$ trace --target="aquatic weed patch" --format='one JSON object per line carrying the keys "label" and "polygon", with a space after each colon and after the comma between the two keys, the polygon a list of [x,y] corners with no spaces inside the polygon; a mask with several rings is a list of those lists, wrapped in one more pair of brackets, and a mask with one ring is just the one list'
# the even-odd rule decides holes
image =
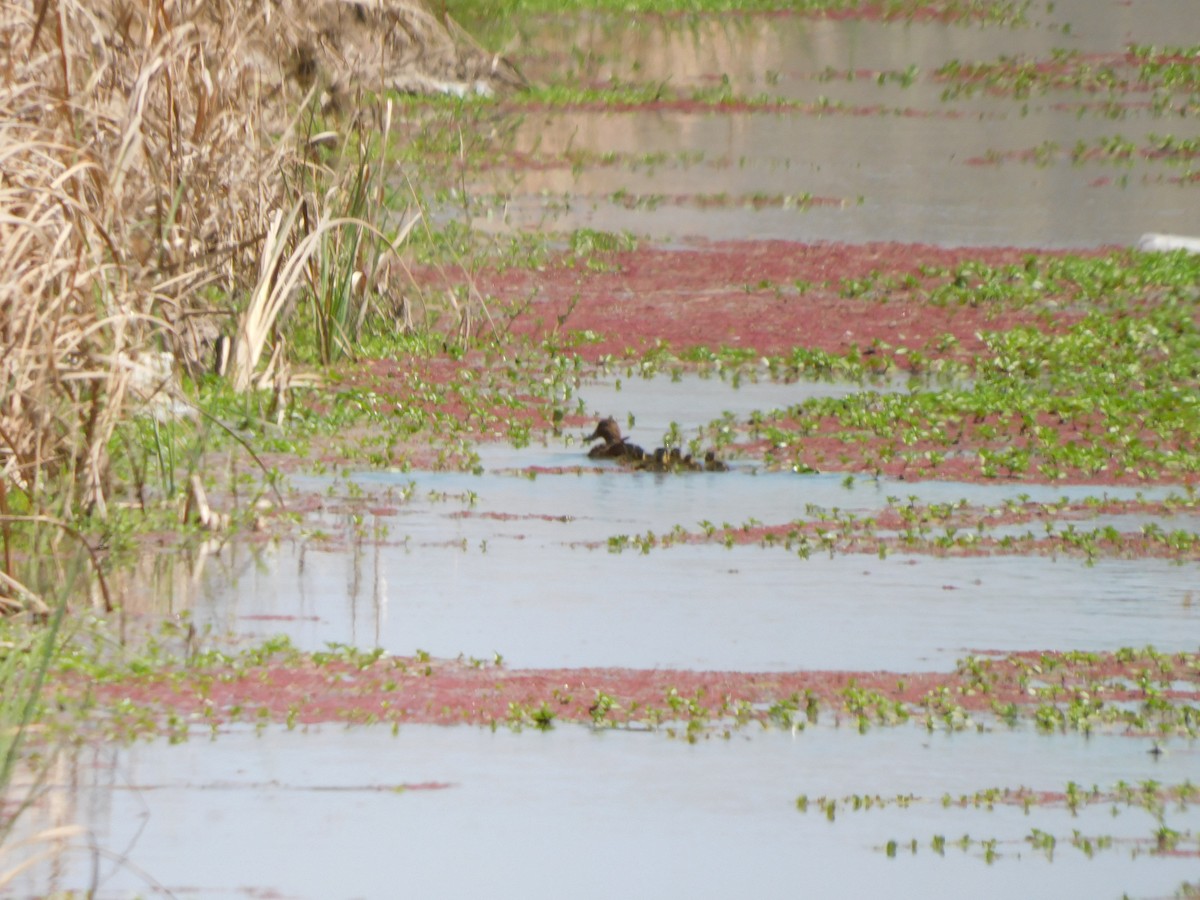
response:
{"label": "aquatic weed patch", "polygon": [[256,426],[264,431],[262,458],[289,471],[305,466],[324,470],[348,465],[404,469],[479,469],[474,446],[479,441],[506,440],[519,447],[529,443],[533,435],[583,422],[585,414],[574,391],[585,364],[572,349],[548,343],[540,346],[518,339],[448,344],[432,349],[397,341],[387,355],[344,366],[330,376],[322,391],[297,395],[279,414],[285,425],[277,426],[265,415]]}
{"label": "aquatic weed patch", "polygon": [[504,109],[509,113],[530,110],[551,110],[620,113],[671,113],[683,116],[695,114],[793,114],[819,116],[837,114],[853,116],[896,116],[914,118],[958,118],[963,114],[957,110],[919,108],[881,103],[855,104],[823,97],[813,102],[792,100],[768,93],[748,94],[739,93],[727,82],[717,88],[674,89],[661,84],[607,84],[582,87],[559,86],[529,93],[505,102]]}
{"label": "aquatic weed patch", "polygon": [[[1010,323],[1044,323],[1046,311],[1017,300],[1017,290],[989,271],[1021,267],[1029,253],[1011,249],[950,249],[896,244],[803,244],[774,241],[697,243],[695,249],[669,250],[647,247],[611,255],[606,271],[591,272],[558,268],[481,275],[480,288],[507,306],[527,301],[526,311],[512,322],[511,332],[537,339],[552,331],[599,336],[578,349],[587,359],[630,360],[665,344],[673,354],[699,362],[703,355],[749,354],[799,360],[815,351],[841,356],[857,352],[866,368],[885,371],[889,365],[912,366],[909,349],[941,348],[932,351],[966,360],[984,345],[976,333]],[[1049,310],[1051,326],[1058,314]],[[1049,302],[1043,287],[1039,296]]]}
{"label": "aquatic weed patch", "polygon": [[[1113,259],[1089,262],[1065,284],[1054,275],[1019,281],[1012,293],[1019,304],[1056,304],[1083,314],[1050,330],[1028,324],[977,333],[983,345],[969,369],[969,384],[897,395],[864,394],[848,398],[811,401],[790,410],[767,413],[750,423],[749,437],[766,443],[770,460],[779,465],[836,469],[865,464],[875,472],[923,477],[944,467],[960,476],[974,469],[977,477],[992,478],[1191,482],[1200,465],[1197,449],[1200,424],[1191,395],[1197,382],[1198,332],[1192,311],[1197,262],[1177,256],[1154,260],[1137,277]],[[1005,294],[949,283],[962,302],[1006,303]],[[813,437],[836,438],[837,443],[809,449]]]}
{"label": "aquatic weed patch", "polygon": [[[1200,262],[1181,254],[1036,254],[1023,251],[948,251],[892,245],[799,245],[776,242],[707,245],[703,254],[642,248],[582,233],[578,243],[544,267],[482,270],[474,283],[494,311],[500,346],[461,344],[392,356],[350,371],[337,390],[371,400],[371,421],[406,440],[439,434],[455,442],[506,436],[520,446],[534,434],[583,422],[573,383],[593,366],[642,375],[684,367],[712,371],[724,378],[844,378],[865,383],[859,394],[759,412],[744,421],[711,425],[723,445],[773,467],[916,478],[1190,484],[1200,464],[1200,414],[1193,400],[1200,340],[1192,313]],[[872,391],[869,379],[902,372],[917,376],[906,393]],[[371,455],[403,465],[402,457],[385,449]]]}
{"label": "aquatic weed patch", "polygon": [[[479,441],[506,440],[519,448],[544,435],[583,425],[591,413],[577,396],[580,380],[601,372],[628,378],[695,370],[723,378],[734,389],[744,380],[842,379],[863,385],[859,392],[712,422],[700,435],[728,453],[775,468],[903,478],[1191,484],[1200,463],[1200,412],[1193,400],[1200,346],[1192,310],[1200,265],[1193,256],[1120,252],[1080,255],[873,245],[805,245],[776,242],[706,245],[703,253],[643,248],[624,236],[582,230],[542,265],[481,269],[471,284],[490,310],[489,335],[477,338],[376,337],[376,356],[329,371],[322,392],[294,391],[285,401],[248,398],[212,406],[233,431],[256,443],[267,466],[345,466],[477,469]],[[910,375],[907,391],[879,390],[876,379]],[[220,447],[223,435],[211,428],[197,433],[200,446]]]}
{"label": "aquatic weed patch", "polygon": [[654,209],[661,205],[692,206],[701,209],[737,207],[757,209],[773,208],[803,211],[815,206],[843,206],[848,200],[832,197],[815,197],[807,193],[795,195],[761,193],[730,195],[725,193],[711,194],[700,193],[664,195],[639,195],[620,190],[611,196],[611,200],[629,208],[639,208]]}
{"label": "aquatic weed patch", "polygon": [[216,732],[232,722],[296,726],[321,722],[466,724],[549,727],[559,721],[606,727],[662,729],[670,735],[705,737],[753,724],[800,730],[819,721],[865,729],[914,721],[933,731],[1028,725],[1050,732],[1119,729],[1126,733],[1193,736],[1200,725],[1200,666],[1194,653],[1159,654],[1151,649],[1100,653],[1014,653],[999,657],[968,657],[950,673],[820,672],[759,673],[613,669],[508,670],[499,654],[491,660],[437,660],[421,652],[409,658],[333,645],[325,652],[303,653],[281,638],[242,650],[204,650],[192,632],[181,629],[125,659],[103,660],[84,650],[62,660],[48,686],[45,704],[62,712],[49,718],[69,730],[86,721],[88,730],[123,739],[163,733],[181,741],[198,728]]}
{"label": "aquatic weed patch", "polygon": [[1185,181],[1194,179],[1196,173],[1192,171],[1196,159],[1200,157],[1200,140],[1152,133],[1137,141],[1118,134],[1088,140],[1080,139],[1069,148],[1054,141],[1046,141],[1036,147],[1021,150],[989,151],[986,155],[969,158],[966,163],[973,165],[994,165],[1014,161],[1044,166],[1060,161],[1066,161],[1077,167],[1087,164],[1105,164],[1129,169],[1138,161],[1149,161],[1185,169],[1179,177]]}
{"label": "aquatic weed patch", "polygon": [[[742,13],[769,13],[804,16],[827,16],[893,20],[987,22],[1013,25],[1023,23],[1030,3],[1025,0],[802,0],[798,2],[782,2],[778,0],[635,0],[577,0],[571,4],[572,11],[585,12],[679,15],[688,14]],[[550,0],[506,0],[500,3],[481,4],[474,0],[454,0],[452,8],[455,15],[467,21],[483,23],[496,19],[510,18],[518,13],[529,15],[562,13],[563,6]]]}
{"label": "aquatic weed patch", "polygon": [[1159,815],[1167,805],[1177,805],[1181,812],[1200,799],[1200,787],[1187,781],[1174,785],[1166,785],[1148,779],[1140,784],[1117,783],[1103,790],[1097,786],[1085,788],[1074,782],[1069,782],[1062,791],[1035,790],[1029,787],[992,787],[954,795],[946,793],[938,797],[919,797],[913,794],[898,794],[887,796],[876,794],[856,794],[837,797],[799,797],[796,804],[799,811],[807,812],[814,808],[825,812],[831,805],[848,812],[867,811],[892,807],[907,808],[914,805],[933,804],[948,808],[993,810],[998,807],[1013,806],[1028,810],[1035,808],[1063,808],[1075,812],[1093,806],[1140,808]]}
{"label": "aquatic weed patch", "polygon": [[1106,94],[1106,101],[1098,103],[1091,101],[1078,107],[1080,111],[1094,109],[1109,117],[1123,117],[1133,110],[1145,110],[1156,116],[1193,115],[1200,100],[1200,46],[1163,47],[1130,45],[1122,52],[1106,54],[1084,54],[1079,51],[1057,48],[1047,58],[1004,57],[988,62],[967,62],[952,60],[935,71],[934,78],[948,85],[941,98],[946,102],[981,92],[1022,101],[1054,91],[1069,91],[1079,94]]}
{"label": "aquatic weed patch", "polygon": [[[1168,785],[1149,778],[1139,783],[1118,782],[1108,787],[1084,786],[1071,780],[1062,791],[1043,791],[1024,786],[984,788],[968,794],[925,796],[914,794],[853,794],[835,797],[800,795],[795,802],[798,812],[823,815],[831,824],[841,817],[865,815],[889,809],[899,811],[891,820],[902,821],[909,811],[936,809],[948,829],[965,813],[991,813],[1006,807],[1020,808],[1026,817],[1037,816],[1039,824],[1020,837],[980,838],[964,832],[959,838],[938,833],[928,838],[891,839],[875,849],[891,857],[929,851],[942,858],[952,849],[975,856],[990,865],[1002,860],[1015,861],[1033,853],[1052,863],[1057,856],[1074,849],[1090,860],[1099,854],[1118,852],[1132,857],[1200,857],[1200,839],[1185,823],[1200,793],[1191,781]],[[1047,812],[1069,811],[1072,827],[1065,829]],[[1133,815],[1140,820],[1131,827],[1118,821]],[[968,821],[976,828],[981,824],[973,814]]]}
{"label": "aquatic weed patch", "polygon": [[610,537],[606,545],[611,553],[634,550],[644,553],[683,544],[708,543],[727,547],[756,546],[794,553],[800,557],[864,553],[884,558],[891,554],[1057,556],[1084,558],[1088,563],[1111,558],[1164,558],[1180,563],[1200,559],[1200,518],[1195,517],[1196,503],[1193,493],[1160,501],[1111,501],[1101,497],[1079,502],[1036,503],[1013,501],[994,507],[970,506],[965,500],[954,504],[923,504],[890,496],[887,508],[873,515],[807,504],[804,517],[782,524],[751,520],[740,523],[702,521],[692,528],[679,524],[668,530]]}
{"label": "aquatic weed patch", "polygon": [[[1119,252],[1087,257],[1026,255],[1022,261],[998,265],[972,260],[946,266],[911,260],[899,274],[880,268],[819,283],[804,277],[812,270],[788,248],[770,263],[791,258],[795,269],[775,274],[769,263],[756,281],[738,285],[736,269],[727,269],[722,282],[705,284],[706,270],[687,272],[668,254],[655,260],[671,287],[657,299],[639,256],[617,260],[617,272],[575,287],[571,321],[603,337],[592,349],[628,357],[637,346],[616,344],[614,336],[637,325],[644,353],[667,346],[681,359],[704,362],[703,347],[723,347],[709,359],[754,348],[773,374],[822,375],[805,360],[805,353],[833,350],[850,377],[906,370],[931,380],[899,395],[865,391],[847,398],[813,400],[787,410],[764,411],[739,426],[741,450],[782,469],[852,471],[907,477],[1003,478],[1086,481],[1184,481],[1195,476],[1200,425],[1191,396],[1197,381],[1197,328],[1192,312],[1200,266],[1195,257]],[[834,264],[844,258],[838,247],[801,249]],[[746,258],[766,261],[750,246]],[[716,258],[727,263],[737,258],[725,251]],[[680,264],[697,262],[686,255],[676,255]]]}

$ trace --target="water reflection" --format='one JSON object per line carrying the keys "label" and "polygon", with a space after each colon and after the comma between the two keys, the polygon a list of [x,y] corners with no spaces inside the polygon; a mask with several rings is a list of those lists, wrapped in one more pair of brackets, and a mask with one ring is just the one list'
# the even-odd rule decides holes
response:
{"label": "water reflection", "polygon": [[[1091,145],[1116,134],[1137,144],[1186,124],[1130,109],[1117,121],[1079,109],[1099,98],[1067,88],[1019,101],[982,95],[943,101],[944,84],[931,75],[947,61],[995,61],[1003,55],[1045,59],[1056,50],[1121,55],[1130,43],[1178,43],[1177,24],[1192,14],[1185,2],[1056,3],[1037,9],[1028,28],[972,27],[934,23],[885,23],[792,16],[645,20],[630,27],[624,18],[542,19],[514,54],[526,57],[532,78],[548,82],[661,84],[681,93],[724,88],[740,96],[764,95],[806,104],[802,113],[657,110],[528,113],[516,134],[514,150],[553,159],[574,158],[577,165],[491,173],[477,189],[505,195],[503,215],[494,208],[475,223],[484,230],[538,227],[564,231],[584,227],[677,239],[685,236],[849,241],[894,240],[943,244],[1060,247],[1131,244],[1145,231],[1193,233],[1200,229],[1200,215],[1188,189],[1174,182],[1179,171],[1138,157],[1121,166],[1071,163],[1068,152],[1080,142]],[[986,162],[990,157],[1040,148],[1057,147],[1041,164]],[[569,60],[559,49],[577,48]]]}

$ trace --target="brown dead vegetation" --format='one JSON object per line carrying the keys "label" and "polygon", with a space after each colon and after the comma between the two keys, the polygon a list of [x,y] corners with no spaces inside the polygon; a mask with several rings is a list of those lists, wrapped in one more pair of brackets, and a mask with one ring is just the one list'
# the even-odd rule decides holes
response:
{"label": "brown dead vegetation", "polygon": [[[328,216],[324,207],[337,202],[338,178],[317,164],[308,142],[314,113],[348,103],[362,90],[489,91],[521,80],[503,59],[484,53],[445,17],[435,16],[415,1],[350,3],[332,0],[17,0],[0,4],[0,519],[4,524],[3,572],[11,575],[10,528],[42,516],[69,520],[82,511],[103,517],[114,494],[111,454],[134,401],[169,388],[171,360],[201,370],[219,333],[232,334],[242,299],[275,279],[282,259]],[[298,223],[270,253],[264,253],[264,241],[288,210]]]}

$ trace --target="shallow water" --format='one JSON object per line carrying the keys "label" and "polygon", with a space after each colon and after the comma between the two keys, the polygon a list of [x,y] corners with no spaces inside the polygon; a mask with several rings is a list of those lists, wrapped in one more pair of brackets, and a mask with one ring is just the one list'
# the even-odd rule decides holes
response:
{"label": "shallow water", "polygon": [[235,588],[218,580],[191,604],[196,623],[248,635],[288,634],[298,645],[319,650],[328,642],[381,647],[401,655],[421,648],[437,656],[491,658],[497,651],[514,667],[606,666],[711,670],[886,669],[895,671],[945,669],[971,651],[1067,648],[1106,650],[1151,644],[1163,651],[1195,650],[1200,621],[1194,569],[1160,561],[1101,561],[1090,567],[1079,561],[1038,558],[915,558],[856,555],[800,560],[782,550],[701,546],[613,556],[603,549],[556,549],[533,538],[489,535],[486,552],[464,531],[467,547],[365,546],[352,552],[286,544],[242,558]]}
{"label": "shallow water", "polygon": [[[1110,55],[1122,53],[1130,43],[1178,45],[1195,12],[1186,0],[1077,0],[1071,3],[1035,4],[1030,26],[1014,28],[779,17],[724,17],[698,21],[591,16],[568,21],[539,20],[512,51],[535,82],[562,82],[565,65],[579,84],[665,84],[684,94],[728,82],[735,94],[832,105],[827,111],[731,112],[665,110],[528,112],[516,130],[514,149],[523,154],[584,154],[584,164],[491,174],[476,189],[503,194],[503,208],[493,206],[475,221],[484,230],[539,228],[562,232],[584,227],[671,239],[893,240],[951,245],[1005,245],[1072,248],[1134,243],[1144,231],[1200,233],[1200,214],[1191,189],[1175,181],[1189,168],[1139,160],[1126,165],[1070,162],[1075,144],[1119,135],[1144,147],[1152,133],[1195,138],[1194,122],[1130,108],[1117,120],[1079,108],[1106,99],[1100,95],[1059,88],[1023,101],[982,96],[945,101],[933,73],[947,61],[993,62],[1003,55],[1048,59],[1055,49]],[[1042,166],[1014,161],[980,165],[990,155],[1031,150],[1049,143],[1058,149]],[[909,87],[877,75],[913,71]],[[1118,99],[1142,104],[1149,94],[1135,93]]]}
{"label": "shallow water", "polygon": [[[919,482],[763,471],[735,460],[728,473],[652,474],[587,460],[579,433],[523,448],[497,444],[479,448],[483,474],[363,471],[342,478],[296,477],[294,487],[331,498],[330,508],[305,519],[302,537],[265,544],[237,542],[206,560],[165,558],[144,592],[158,613],[190,609],[196,623],[214,635],[267,636],[281,632],[307,650],[337,642],[409,655],[419,648],[440,657],[504,658],[513,667],[607,666],[709,670],[947,669],[969,652],[1080,648],[1106,650],[1151,644],[1162,650],[1196,650],[1200,624],[1194,565],[1155,559],[1086,561],[1042,556],[951,557],[890,555],[880,559],[874,538],[862,541],[863,552],[828,555],[815,546],[807,559],[781,547],[687,543],[639,551],[638,537],[851,515],[862,520],[907,502],[1000,507],[1003,503],[1166,498],[1172,491],[1055,484]],[[689,431],[728,409],[742,421],[755,410],[793,403],[814,392],[843,393],[862,388],[840,382],[790,385],[663,377],[582,385],[580,394],[591,409],[636,413],[632,438],[653,447],[675,417]],[[1169,530],[1197,527],[1194,515],[1109,516],[1051,524],[1058,530],[1112,526],[1135,536],[1150,523]],[[997,528],[996,535],[1045,530],[1036,523]]]}
{"label": "shallow water", "polygon": [[[1174,784],[1194,775],[1198,745],[1169,738],[1165,756],[1150,755],[1149,739],[1000,730],[949,735],[914,728],[835,729],[823,715],[821,725],[798,734],[752,729],[690,745],[660,733],[592,733],[578,726],[515,734],[472,727],[320,728],[297,734],[272,727],[258,738],[242,730],[173,747],[158,743],[90,751],[61,765],[56,787],[22,825],[25,834],[58,822],[82,822],[105,853],[95,864],[100,898],[152,893],[143,871],[178,893],[298,896],[559,896],[567,883],[577,896],[654,895],[865,896],[1167,896],[1194,873],[1194,859],[1149,855],[1157,821],[1141,811],[1033,809],[944,808],[940,797],[1001,786],[1051,790],[1150,779]],[[296,478],[296,487],[330,496],[330,508],[305,518],[306,537],[263,544],[237,542],[200,560],[183,553],[160,557],[145,590],[157,612],[189,611],[201,631],[254,637],[284,633],[305,649],[334,643],[491,660],[498,651],[510,667],[600,666],[716,670],[946,670],[967,653],[1031,649],[1114,649],[1128,645],[1194,651],[1200,627],[1193,563],[1007,557],[799,556],[775,547],[699,545],[609,554],[607,538],[712,522],[785,521],[836,509],[865,517],[900,501],[999,505],[1008,500],[1165,497],[1169,490],[1058,485],[923,483],[761,472],[746,462],[728,473],[663,476],[588,465],[578,435],[524,448],[481,447],[482,474],[362,471],[342,478]],[[690,430],[716,416],[794,403],[806,390],[851,391],[858,386],[746,384],[663,377],[584,385],[579,392],[593,412],[635,411],[634,437],[652,445],[673,420]],[[927,798],[906,808],[839,813],[832,824],[814,804],[818,796],[912,793]],[[79,851],[61,856],[26,893],[90,885],[94,859]],[[1117,841],[1092,859],[1069,844],[1073,831]],[[1197,829],[1195,808],[1169,811],[1165,824],[1179,832]],[[1026,840],[1036,827],[1060,841],[1052,862]],[[1095,521],[1132,530],[1174,517],[1107,517]],[[398,784],[447,783],[446,789],[393,791]],[[800,793],[815,801],[806,815],[794,809]],[[944,857],[929,847],[937,834],[948,840]],[[997,841],[989,866],[981,841]]]}
{"label": "shallow water", "polygon": [[[813,727],[798,734],[755,731],[688,744],[657,734],[589,731],[581,726],[518,734],[467,727],[405,726],[395,736],[381,728],[243,731],[169,747],[165,742],[83,750],[57,767],[48,803],[23,823],[30,830],[79,819],[107,855],[94,861],[98,898],[154,895],[158,884],[177,895],[323,897],[467,896],[520,897],[577,896],[734,896],[793,897],[798,891],[815,896],[1030,897],[1169,895],[1195,871],[1194,859],[1146,855],[1157,822],[1142,810],[1123,808],[1115,817],[1107,804],[1086,808],[1076,817],[1059,808],[943,808],[939,798],[1004,786],[1063,792],[1068,782],[1109,789],[1119,781],[1177,784],[1195,773],[1200,747],[1176,741],[1160,758],[1147,754],[1148,741],[1117,736],[1042,736],[1027,730],[948,734],[905,726],[858,734],[853,728]],[[815,805],[816,798],[878,793],[886,798],[910,792],[923,799],[907,807],[853,812],[843,802],[833,823]],[[82,889],[93,881],[93,860],[87,852],[64,852],[57,860],[51,889]],[[1091,859],[1068,844],[1073,828],[1088,836],[1140,839],[1141,853],[1119,843]],[[1059,837],[1053,864],[1025,841],[1035,827]],[[1166,823],[1180,832],[1200,828],[1196,806],[1167,812]],[[952,844],[963,835],[997,842],[998,859],[989,866],[978,843],[961,850]],[[445,789],[394,791],[396,785],[447,783]],[[929,848],[935,834],[947,838],[944,858]],[[806,814],[797,811],[794,800],[803,793],[813,802]],[[883,850],[890,839],[904,847],[893,860]]]}

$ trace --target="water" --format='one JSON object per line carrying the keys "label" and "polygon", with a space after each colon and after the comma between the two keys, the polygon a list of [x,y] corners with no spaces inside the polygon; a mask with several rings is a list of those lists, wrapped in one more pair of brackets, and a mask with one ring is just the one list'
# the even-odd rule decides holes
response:
{"label": "water", "polygon": [[[1168,738],[1166,755],[1151,756],[1148,738],[1037,734],[1026,728],[950,735],[909,727],[840,730],[824,722],[800,734],[751,729],[689,745],[660,733],[592,733],[581,727],[515,734],[470,727],[403,726],[397,735],[371,728],[224,733],[216,741],[95,748],[61,762],[46,798],[22,824],[23,835],[57,823],[82,822],[89,832],[25,893],[99,885],[100,898],[148,893],[156,883],[206,896],[393,896],[397,894],[556,896],[568,882],[579,896],[665,894],[793,896],[799,888],[823,896],[1029,896],[1168,895],[1193,874],[1190,858],[1148,855],[1158,822],[1143,811],[1084,810],[944,808],[939,798],[999,786],[1062,791],[1066,785],[1181,781],[1195,771],[1196,744]],[[1164,498],[1170,490],[1003,483],[904,482],[767,472],[743,462],[727,473],[661,476],[588,463],[577,434],[526,447],[483,446],[482,474],[364,471],[337,478],[297,477],[293,487],[329,497],[327,508],[307,517],[298,537],[155,558],[144,607],[160,614],[188,610],[202,633],[254,638],[283,633],[304,649],[335,643],[490,660],[499,652],[509,667],[613,667],[713,670],[945,670],[970,653],[1153,645],[1164,651],[1196,650],[1195,566],[1148,559],[1083,561],[1042,557],[798,556],[777,547],[698,545],[609,553],[608,537],[714,524],[812,518],[812,506],[868,516],[899,500],[999,506],[1007,501]],[[633,437],[651,445],[672,422],[693,430],[728,410],[737,416],[862,387],[838,383],[788,385],[665,377],[584,384],[579,393],[591,412],[636,411]],[[832,824],[814,804],[818,796],[912,793],[925,799],[908,807],[840,814]],[[1195,517],[1104,514],[1077,523],[1136,531],[1150,522],[1172,528]],[[1069,844],[1074,831],[1116,843],[1091,859]],[[1053,862],[1027,840],[1035,828],[1057,836]],[[1197,826],[1192,809],[1171,811],[1164,823],[1185,833]],[[807,815],[794,809],[800,793],[814,799]],[[448,787],[395,792],[396,786],[432,783]],[[942,857],[929,848],[939,834],[950,844]],[[995,841],[991,866],[981,841]],[[96,859],[80,843],[107,851]]]}
{"label": "water", "polygon": [[[395,736],[381,728],[240,731],[209,741],[88,748],[61,762],[33,829],[83,818],[90,843],[106,852],[96,860],[83,848],[57,854],[50,889],[83,889],[95,881],[98,898],[158,895],[329,897],[462,896],[551,897],[569,887],[572,897],[731,896],[793,897],[799,891],[825,897],[893,896],[958,897],[1167,896],[1195,872],[1194,859],[1148,856],[1145,849],[1159,824],[1144,811],[1100,804],[1073,816],[1062,808],[944,808],[939,799],[1001,786],[1063,792],[1068,781],[1109,789],[1119,781],[1177,784],[1195,773],[1200,747],[1175,742],[1161,758],[1146,753],[1147,742],[1114,735],[1045,737],[1025,730],[945,735],[907,726],[867,732],[818,726],[796,735],[777,731],[736,734],[691,745],[656,734],[594,733],[580,727],[517,734],[462,727],[406,726]],[[818,797],[913,794],[920,798],[909,807],[853,812],[843,802],[833,823],[815,806]],[[1118,839],[1115,847],[1090,858],[1068,844],[1072,831]],[[1059,836],[1053,863],[1025,840],[1034,828]],[[1182,832],[1200,826],[1195,806],[1165,815],[1169,826]],[[997,860],[989,866],[978,843],[961,850],[952,843],[965,834],[996,842]],[[395,791],[397,785],[446,784],[443,789]],[[947,838],[944,858],[929,848],[935,834]],[[45,882],[34,888],[18,884],[14,897],[43,892]],[[794,800],[803,793],[811,799],[808,813],[797,812]],[[883,851],[890,839],[905,848],[892,860]],[[1142,841],[1136,860],[1122,838]]]}
{"label": "water", "polygon": [[[822,514],[868,518],[909,502],[1001,507],[1006,503],[1166,498],[1171,490],[1007,483],[908,482],[762,471],[747,461],[724,473],[652,474],[588,460],[578,434],[523,448],[499,444],[479,448],[483,474],[363,471],[341,478],[297,476],[292,486],[331,498],[328,508],[307,518],[298,536],[266,543],[236,541],[214,556],[166,559],[145,592],[154,613],[190,610],[196,624],[214,634],[260,638],[283,632],[305,650],[337,642],[411,655],[417,648],[441,657],[503,658],[515,667],[620,667],[768,671],[807,669],[945,670],[971,652],[1156,645],[1161,650],[1195,651],[1200,627],[1194,565],[1158,559],[1083,559],[1042,556],[878,556],[876,540],[867,538],[861,552],[801,555],[778,546],[681,543],[640,552],[638,538],[819,519]],[[652,447],[675,418],[686,433],[728,410],[742,421],[754,411],[863,388],[841,382],[781,384],[664,377],[583,384],[580,394],[589,409],[637,411],[632,437]],[[1195,516],[1137,514],[1051,522],[1056,530],[1110,527],[1134,536],[1151,523],[1168,531],[1196,527]],[[1042,533],[1042,523],[997,527],[995,535]]]}
{"label": "water", "polygon": [[[654,109],[525,112],[515,132],[514,151],[552,158],[572,157],[574,164],[506,172],[495,168],[475,186],[481,195],[500,193],[504,201],[476,217],[475,226],[486,230],[591,228],[675,240],[684,238],[930,242],[942,245],[1008,245],[1064,249],[1134,243],[1143,232],[1200,233],[1200,207],[1176,179],[1189,169],[1136,159],[1126,165],[1072,164],[1069,153],[1078,144],[1119,136],[1146,148],[1153,133],[1195,138],[1195,122],[1128,108],[1118,120],[1079,109],[1106,97],[1063,87],[1021,101],[982,95],[945,101],[936,70],[949,61],[993,62],[1003,55],[1047,60],[1056,49],[1115,57],[1132,44],[1178,45],[1195,12],[1186,0],[1035,4],[1029,28],[867,22],[798,17],[724,17],[692,21],[592,17],[538,21],[514,51],[537,83],[664,84],[683,94],[727,82],[735,95],[764,95],[807,104],[804,110],[775,112]],[[1043,165],[983,160],[1051,145],[1055,148]],[[909,87],[877,75],[912,71]],[[1143,104],[1149,95],[1135,92],[1119,99]]]}
{"label": "water", "polygon": [[517,667],[608,666],[710,670],[887,669],[898,671],[945,669],[971,651],[1083,647],[1100,651],[1151,644],[1162,650],[1195,651],[1200,605],[1194,605],[1195,570],[1159,560],[1083,562],[1042,558],[815,557],[804,562],[783,551],[704,546],[611,556],[603,549],[549,549],[534,538],[489,536],[486,553],[467,537],[468,548],[374,546],[354,552],[284,543],[243,558],[235,588],[220,580],[192,604],[195,620],[218,631],[264,636],[285,632],[301,647],[320,650],[328,642],[382,647],[400,655],[422,649],[439,656],[503,657]]}

